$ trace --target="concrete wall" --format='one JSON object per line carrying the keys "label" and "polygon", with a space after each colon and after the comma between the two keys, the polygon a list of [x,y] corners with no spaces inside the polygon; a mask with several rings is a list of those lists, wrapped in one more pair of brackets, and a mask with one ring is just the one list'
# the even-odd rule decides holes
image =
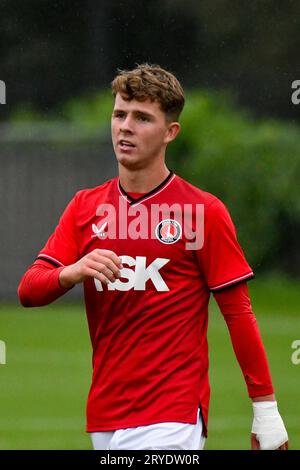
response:
{"label": "concrete wall", "polygon": [[[55,143],[41,139],[13,142],[2,140],[0,135],[0,262],[1,267],[0,286],[0,301],[17,299],[16,291],[20,279],[25,270],[33,261],[37,254],[53,231],[63,210],[75,193],[80,189],[97,186],[116,175],[116,165],[110,137],[89,143],[79,142]],[[81,288],[79,287],[66,295],[70,298],[75,298],[81,295]]]}

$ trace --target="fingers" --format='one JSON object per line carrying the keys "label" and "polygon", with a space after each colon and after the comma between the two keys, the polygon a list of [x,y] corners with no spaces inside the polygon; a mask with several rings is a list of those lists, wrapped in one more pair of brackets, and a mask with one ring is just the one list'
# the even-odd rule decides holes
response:
{"label": "fingers", "polygon": [[100,263],[94,263],[93,269],[94,269],[99,273],[103,275],[108,281],[109,282],[113,282],[121,276],[120,270],[119,269],[109,265],[109,267],[104,264]]}
{"label": "fingers", "polygon": [[97,279],[102,282],[105,282],[107,285],[109,282],[113,282],[117,279],[121,277],[121,273],[119,272],[121,271],[116,268],[112,268],[115,270],[114,271],[106,266],[105,264],[96,262],[93,260],[88,260],[83,272],[85,278],[92,277],[96,278]]}
{"label": "fingers", "polygon": [[103,264],[111,270],[112,272],[117,273],[122,267],[121,259],[113,252],[108,250],[94,250],[94,251],[90,253],[90,258],[99,263]]}
{"label": "fingers", "polygon": [[259,443],[256,438],[256,434],[252,433],[251,434],[251,450],[260,450],[260,446]]}
{"label": "fingers", "polygon": [[276,449],[277,450],[288,450],[288,441],[286,442],[281,446]]}
{"label": "fingers", "polygon": [[122,276],[120,271],[123,267],[121,260],[115,253],[109,250],[95,249],[79,260],[74,266],[75,275],[72,276],[75,278],[75,283],[81,282],[90,277],[93,277],[107,284],[116,280]]}
{"label": "fingers", "polygon": [[[260,445],[257,439],[256,438],[256,434],[252,433],[251,434],[251,449],[254,450],[260,450]],[[288,450],[288,441],[276,449],[277,450]]]}
{"label": "fingers", "polygon": [[288,440],[285,444],[285,450],[288,450],[289,448],[289,444]]}
{"label": "fingers", "polygon": [[91,269],[89,277],[93,277],[93,278],[98,280],[102,283],[109,284],[110,282],[114,282],[115,281],[107,277],[103,273],[96,270]]}
{"label": "fingers", "polygon": [[117,279],[121,277],[120,269],[122,269],[122,265],[121,260],[115,253],[109,250],[103,250],[97,249],[89,254],[88,258],[89,268],[93,270],[96,278],[105,283],[113,282]]}
{"label": "fingers", "polygon": [[111,260],[113,264],[119,268],[123,267],[122,266],[121,258],[116,255],[113,251],[103,249],[97,249],[92,252],[93,253],[97,256],[99,255],[100,256]]}

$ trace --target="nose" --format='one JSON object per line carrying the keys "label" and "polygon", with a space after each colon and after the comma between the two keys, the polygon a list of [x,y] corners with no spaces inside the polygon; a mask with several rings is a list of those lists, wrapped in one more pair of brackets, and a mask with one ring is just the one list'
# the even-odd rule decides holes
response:
{"label": "nose", "polygon": [[129,114],[122,120],[122,122],[120,126],[120,131],[129,133],[128,132],[132,133],[133,131],[133,123],[131,118]]}

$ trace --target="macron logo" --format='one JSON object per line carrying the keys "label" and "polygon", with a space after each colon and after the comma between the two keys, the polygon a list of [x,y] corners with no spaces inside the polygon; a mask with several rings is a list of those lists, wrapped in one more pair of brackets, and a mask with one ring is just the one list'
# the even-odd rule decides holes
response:
{"label": "macron logo", "polygon": [[107,222],[106,222],[99,228],[96,226],[98,225],[92,224],[92,229],[94,233],[94,235],[91,235],[91,238],[96,237],[101,238],[105,238],[106,235],[105,230],[107,226]]}

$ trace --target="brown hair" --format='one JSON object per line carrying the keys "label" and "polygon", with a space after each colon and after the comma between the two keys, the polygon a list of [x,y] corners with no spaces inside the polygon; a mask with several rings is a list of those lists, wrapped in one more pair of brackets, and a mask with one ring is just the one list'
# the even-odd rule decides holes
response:
{"label": "brown hair", "polygon": [[129,71],[125,70],[118,70],[118,74],[112,82],[112,91],[114,98],[119,92],[123,99],[128,100],[135,99],[139,101],[144,101],[149,98],[152,101],[157,101],[160,105],[161,110],[165,112],[167,121],[177,121],[185,103],[184,92],[177,78],[171,73],[165,70],[158,65],[145,63],[139,65],[134,69]]}

